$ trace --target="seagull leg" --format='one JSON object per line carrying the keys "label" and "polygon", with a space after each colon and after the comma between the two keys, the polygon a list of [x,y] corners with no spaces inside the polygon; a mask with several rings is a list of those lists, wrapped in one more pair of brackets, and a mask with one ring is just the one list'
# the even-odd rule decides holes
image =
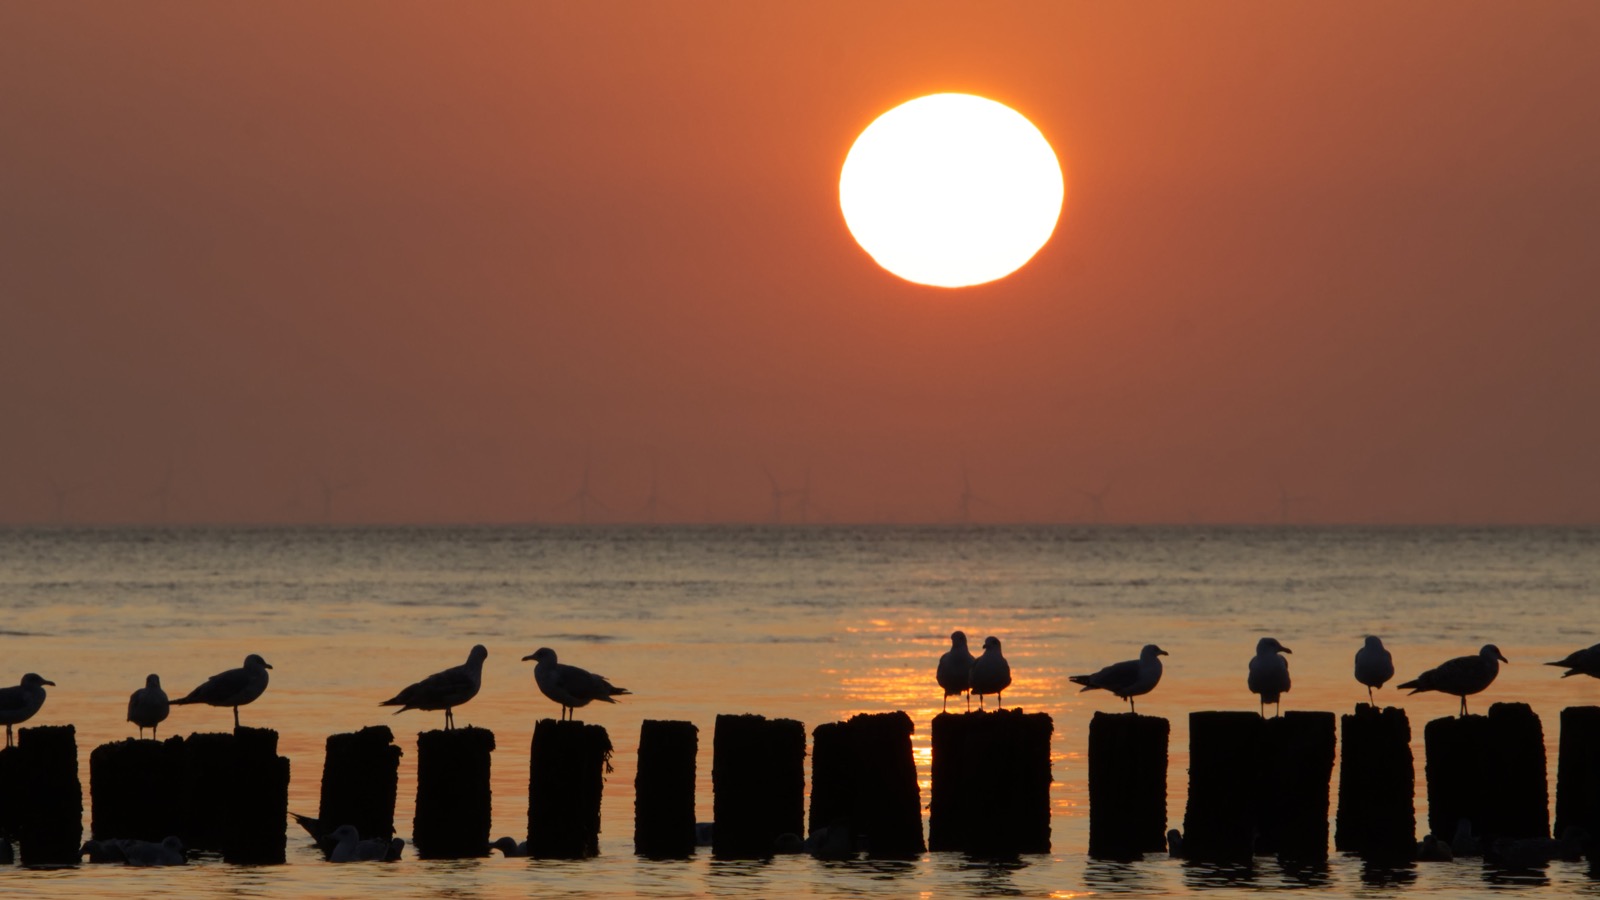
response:
{"label": "seagull leg", "polygon": [[1369,704],[1376,706],[1372,691],[1372,688],[1369,684],[1368,688],[1369,692]]}
{"label": "seagull leg", "polygon": [[240,726],[238,710],[238,706],[234,706],[233,711],[235,723],[235,729],[237,730]]}

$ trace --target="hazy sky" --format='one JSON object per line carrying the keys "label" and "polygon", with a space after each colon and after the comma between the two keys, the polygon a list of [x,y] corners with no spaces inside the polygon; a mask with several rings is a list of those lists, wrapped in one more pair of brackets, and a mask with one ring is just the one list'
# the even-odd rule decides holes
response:
{"label": "hazy sky", "polygon": [[[208,2],[0,3],[0,522],[149,522],[209,522],[573,520],[587,459],[595,520],[643,519],[654,467],[660,518],[764,521],[772,509],[766,469],[790,492],[810,478],[813,521],[949,521],[958,515],[965,465],[978,521],[1087,520],[1095,491],[1112,521],[1277,521],[1283,492],[1295,522],[1600,521],[1600,3],[932,3]],[[978,93],[1009,104],[1037,123],[1063,160],[1068,200],[1054,239],[1013,277],[951,292],[899,282],[854,245],[837,206],[838,168],[858,132],[890,106],[940,90]]]}

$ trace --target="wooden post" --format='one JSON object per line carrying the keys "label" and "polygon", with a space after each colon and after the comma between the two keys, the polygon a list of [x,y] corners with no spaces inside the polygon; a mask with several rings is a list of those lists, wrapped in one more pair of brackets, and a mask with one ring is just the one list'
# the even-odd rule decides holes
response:
{"label": "wooden post", "polygon": [[698,729],[692,722],[682,721],[646,720],[642,723],[635,784],[635,816],[634,841],[636,854],[653,858],[683,858],[695,853],[695,784]]}
{"label": "wooden post", "polygon": [[1252,862],[1258,812],[1256,793],[1261,789],[1264,774],[1260,756],[1265,720],[1255,712],[1195,712],[1190,714],[1190,752],[1189,791],[1183,827],[1185,857],[1195,861],[1245,863]]}
{"label": "wooden post", "polygon": [[1491,706],[1488,716],[1476,715],[1436,719],[1425,726],[1426,770],[1430,832],[1447,841],[1455,834],[1459,819],[1470,820],[1473,833],[1487,849],[1500,838],[1549,838],[1548,790],[1542,731],[1538,717],[1526,703],[1498,703]]}
{"label": "wooden post", "polygon": [[492,823],[490,773],[492,752],[495,748],[494,733],[486,729],[469,726],[464,728],[423,732],[418,737],[417,797],[413,827],[413,842],[420,857],[427,859],[482,857],[489,852],[489,833]]}
{"label": "wooden post", "polygon": [[1381,709],[1369,704],[1357,704],[1355,714],[1341,717],[1340,768],[1341,777],[1334,843],[1337,851],[1357,853],[1374,862],[1405,862],[1415,856],[1414,761],[1410,747],[1411,731],[1406,711],[1393,707]]}
{"label": "wooden post", "polygon": [[1335,751],[1335,718],[1332,712],[1292,711],[1265,721],[1261,759],[1268,776],[1266,784],[1258,786],[1258,837],[1254,852],[1299,862],[1319,862],[1327,859],[1330,788]]}
{"label": "wooden post", "polygon": [[785,833],[800,834],[803,827],[805,734],[803,723],[788,719],[767,719],[758,715],[718,715],[713,738],[713,763],[714,815],[713,852],[716,857],[736,859],[766,858],[773,855],[777,837]]}
{"label": "wooden post", "polygon": [[848,722],[822,724],[813,732],[813,769],[810,832],[845,822],[853,834],[865,838],[869,855],[880,858],[910,858],[926,851],[922,833],[920,797],[910,739],[915,727],[907,713],[894,713],[854,715]]}
{"label": "wooden post", "polygon": [[1049,786],[1051,782],[1050,743],[1053,724],[1047,713],[1026,714],[1017,709],[958,714],[942,713],[935,717],[932,730],[933,774],[930,809],[929,845],[932,850],[956,850],[979,855],[1007,855],[1050,852]]}
{"label": "wooden post", "polygon": [[83,795],[79,777],[74,725],[25,727],[18,730],[14,758],[9,777],[19,779],[14,796],[18,802],[14,824],[22,864],[26,866],[75,865],[78,861],[82,838]]}
{"label": "wooden post", "polygon": [[610,771],[612,745],[603,726],[578,722],[544,719],[537,722],[531,743],[528,824],[528,856],[544,858],[583,858],[597,855],[604,774]]}
{"label": "wooden post", "polygon": [[169,836],[182,834],[184,814],[182,796],[172,788],[182,783],[183,739],[174,736],[164,741],[131,738],[95,747],[90,757],[91,833],[94,840],[131,839],[158,842]]}
{"label": "wooden post", "polygon": [[1564,837],[1572,827],[1583,828],[1593,839],[1600,840],[1600,706],[1568,707],[1562,711],[1558,764],[1558,781],[1555,818],[1555,836]]}
{"label": "wooden post", "polygon": [[395,835],[394,813],[397,795],[399,763],[403,754],[388,726],[378,725],[364,728],[357,732],[331,735],[327,738],[321,785],[318,819],[328,831],[346,824],[354,826],[362,839],[390,839]]}
{"label": "wooden post", "polygon": [[1108,713],[1096,711],[1091,719],[1088,740],[1088,765],[1090,808],[1089,856],[1123,861],[1140,859],[1145,852],[1165,852],[1168,746],[1170,726],[1166,719],[1129,713]]}

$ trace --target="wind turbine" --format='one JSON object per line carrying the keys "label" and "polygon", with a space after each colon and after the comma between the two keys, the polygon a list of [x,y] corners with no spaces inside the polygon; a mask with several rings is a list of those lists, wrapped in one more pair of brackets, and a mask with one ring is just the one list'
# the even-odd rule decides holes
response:
{"label": "wind turbine", "polygon": [[1300,503],[1308,499],[1306,496],[1293,496],[1289,494],[1285,486],[1279,481],[1278,486],[1278,502],[1281,524],[1289,524],[1291,516],[1291,509],[1293,504]]}
{"label": "wind turbine", "polygon": [[963,487],[959,496],[957,513],[959,522],[968,524],[971,520],[971,511],[974,503],[988,503],[986,499],[972,492],[969,474],[966,464],[962,461],[961,466],[962,483]]}
{"label": "wind turbine", "polygon": [[1098,492],[1085,490],[1080,491],[1088,501],[1090,506],[1090,516],[1092,524],[1102,524],[1105,519],[1105,512],[1104,501],[1112,483],[1108,480]]}
{"label": "wind turbine", "polygon": [[590,489],[591,463],[586,457],[582,480],[578,492],[567,499],[562,505],[576,503],[578,507],[580,524],[586,524],[588,520],[588,508],[591,503],[602,510],[610,511],[607,506],[595,497]]}
{"label": "wind turbine", "polygon": [[674,509],[671,505],[660,500],[658,491],[657,468],[657,461],[652,457],[651,466],[651,477],[649,494],[641,510],[646,514],[646,521],[650,524],[657,524],[658,510],[663,508],[669,511]]}
{"label": "wind turbine", "polygon": [[335,499],[338,494],[355,486],[356,482],[352,480],[335,482],[318,472],[315,476],[319,484],[322,514],[322,521],[326,523],[331,522],[333,505]]}
{"label": "wind turbine", "polygon": [[803,484],[801,488],[791,490],[787,493],[799,497],[797,504],[800,524],[807,524],[810,506],[811,472],[809,467],[805,470]]}
{"label": "wind turbine", "polygon": [[773,474],[767,466],[763,465],[762,469],[769,483],[770,491],[771,508],[768,521],[772,524],[778,524],[782,522],[783,502],[784,492]]}

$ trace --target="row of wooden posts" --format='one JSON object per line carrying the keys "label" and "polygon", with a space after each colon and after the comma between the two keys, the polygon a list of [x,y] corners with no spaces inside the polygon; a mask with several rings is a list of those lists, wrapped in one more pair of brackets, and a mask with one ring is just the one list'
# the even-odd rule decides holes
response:
{"label": "row of wooden posts", "polygon": [[[810,829],[804,821],[806,734],[800,721],[719,714],[713,739],[714,856],[757,859],[772,855],[780,835],[847,825],[873,856],[908,858],[930,849],[993,855],[1050,852],[1051,717],[1014,711],[937,715],[932,726],[932,778],[927,843],[911,743],[912,721],[905,713],[865,714],[813,730]],[[241,727],[232,733],[106,743],[90,753],[92,837],[155,840],[177,834],[191,850],[216,852],[234,863],[284,862],[290,760],[278,755],[276,731]],[[1190,765],[1184,855],[1196,860],[1241,861],[1263,854],[1308,861],[1327,858],[1335,714],[1297,711],[1272,720],[1241,711],[1190,714]],[[1425,729],[1430,831],[1446,837],[1466,818],[1481,839],[1550,837],[1543,727],[1527,704],[1494,704],[1488,715],[1434,720]],[[1166,850],[1169,722],[1143,715],[1095,713],[1089,728],[1090,855],[1118,860]],[[1414,771],[1406,713],[1362,704],[1340,722],[1341,774],[1333,845],[1375,859],[1410,860],[1415,848]],[[83,809],[74,730],[71,725],[22,728],[17,746],[0,752],[0,839],[18,840],[23,865],[71,865],[79,860]],[[597,854],[602,788],[613,746],[601,725],[543,720],[536,724],[530,750],[528,845],[532,856],[575,858]],[[492,731],[472,727],[419,733],[413,847],[424,859],[484,856],[490,842]],[[698,728],[690,722],[645,720],[641,729],[635,785],[634,851],[649,857],[684,857],[695,852],[695,790]],[[401,750],[387,726],[327,738],[318,818],[329,825],[351,824],[365,837],[392,837]],[[1576,825],[1600,835],[1600,707],[1575,707],[1562,711],[1556,831]]]}

